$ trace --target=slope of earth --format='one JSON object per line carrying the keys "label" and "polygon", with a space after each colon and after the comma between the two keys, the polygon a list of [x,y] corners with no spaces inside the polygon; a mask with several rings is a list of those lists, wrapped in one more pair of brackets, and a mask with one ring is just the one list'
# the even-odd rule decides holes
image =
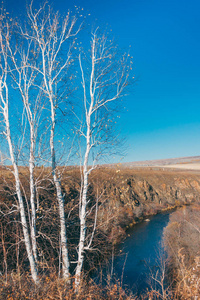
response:
{"label": "slope of earth", "polygon": [[[103,166],[95,170],[89,176],[87,227],[87,233],[89,238],[93,233],[96,208],[98,207],[98,211],[95,234],[92,246],[94,250],[87,253],[87,257],[85,263],[85,268],[95,268],[98,260],[110,254],[114,244],[119,243],[126,235],[126,229],[148,216],[162,211],[171,209],[175,207],[199,202],[200,186],[200,172],[196,171],[189,171],[165,169],[147,168],[126,168],[116,165],[111,168]],[[59,230],[58,207],[56,200],[56,195],[49,169],[37,168],[35,176],[40,179],[40,184],[37,188],[37,217],[38,243],[41,254],[44,259],[43,263],[41,259],[41,267],[48,265],[58,269],[59,263]],[[3,233],[0,238],[0,257],[6,251],[6,255],[9,265],[8,270],[15,268],[15,261],[19,260],[25,262],[21,264],[27,267],[27,258],[25,254],[24,244],[20,242],[22,238],[22,235],[18,209],[16,199],[14,179],[12,174],[2,167],[0,170],[0,226]],[[62,187],[65,198],[65,208],[70,259],[75,260],[77,255],[76,248],[79,237],[79,198],[81,186],[80,172],[78,168],[61,168],[62,178]],[[20,170],[21,184],[23,187],[23,197],[26,202],[29,198],[29,176],[28,169],[22,166]],[[3,270],[4,262],[0,263],[0,271]],[[18,245],[17,252],[13,245]]]}
{"label": "slope of earth", "polygon": [[[155,168],[132,168],[130,169],[115,165],[111,168],[102,167],[94,171],[90,176],[90,190],[91,206],[98,198],[98,228],[106,234],[110,243],[117,243],[125,233],[127,227],[139,221],[149,215],[155,214],[161,211],[169,209],[186,204],[191,204],[199,201],[200,187],[200,172],[196,171],[179,170]],[[69,200],[69,193],[67,196],[67,190],[76,191],[77,196],[79,193],[79,182],[75,188],[73,180],[67,181],[65,186],[66,196]],[[68,204],[70,207],[70,200]]]}

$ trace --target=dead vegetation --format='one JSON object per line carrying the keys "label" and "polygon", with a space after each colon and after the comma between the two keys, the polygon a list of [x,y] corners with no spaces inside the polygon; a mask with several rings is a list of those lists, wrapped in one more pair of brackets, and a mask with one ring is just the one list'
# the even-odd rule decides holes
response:
{"label": "dead vegetation", "polygon": [[[66,287],[60,278],[54,274],[60,274],[59,223],[57,215],[57,205],[54,186],[49,175],[49,170],[41,167],[36,169],[36,176],[40,179],[37,189],[37,240],[39,255],[39,271],[44,292],[35,291],[29,277],[29,269],[23,239],[12,174],[4,168],[1,168],[0,191],[0,210],[1,214],[0,227],[0,256],[3,258],[0,263],[0,267],[2,286],[1,292],[3,299],[136,299],[127,294],[118,283],[108,285],[104,288],[100,285],[90,281],[90,276],[97,267],[106,263],[106,259],[110,256],[113,246],[121,241],[126,236],[126,229],[146,216],[181,205],[197,202],[199,198],[200,178],[199,174],[192,174],[177,172],[149,170],[133,170],[121,168],[117,165],[114,169],[102,167],[98,169],[90,176],[89,195],[90,202],[87,228],[89,238],[93,233],[93,227],[96,204],[98,202],[98,212],[97,225],[91,250],[86,252],[84,265],[85,277],[79,298],[75,295],[73,286]],[[199,243],[199,233],[195,228],[198,224],[198,209],[189,211],[186,207],[187,215],[183,223],[181,213],[172,218],[169,226],[170,230],[165,232],[166,240],[171,241],[177,254],[176,259],[170,267],[176,279],[177,297],[181,295],[180,291],[186,289],[185,282],[194,285],[189,289],[194,290],[198,282],[191,281],[194,275],[192,271],[198,259],[197,251]],[[78,240],[79,225],[78,212],[79,195],[81,182],[79,172],[79,168],[60,169],[64,178],[62,188],[65,199],[65,210],[70,259],[72,262],[77,260],[77,254],[75,246]],[[24,200],[29,196],[28,171],[25,167],[20,167],[20,176]],[[183,271],[179,275],[177,261],[190,274],[187,280],[179,279]],[[164,299],[152,288],[146,299]],[[71,272],[73,277],[75,264],[71,263]],[[185,242],[189,239],[196,242],[192,245]],[[196,223],[190,222],[195,219]],[[186,231],[185,225],[189,226]],[[170,257],[173,257],[170,251]]]}
{"label": "dead vegetation", "polygon": [[200,252],[199,248],[200,242],[200,205],[196,205],[191,207],[185,207],[178,211],[174,212],[171,216],[169,224],[166,228],[164,232],[164,237],[165,247],[167,251],[169,259],[169,263],[168,270],[170,273],[170,280],[173,287],[173,291],[174,299],[198,299],[200,292]]}
{"label": "dead vegetation", "polygon": [[26,274],[20,275],[13,273],[8,276],[6,282],[0,278],[0,300],[24,300],[26,299],[33,300],[84,300],[88,299],[97,300],[105,300],[103,299],[113,300],[117,299],[122,300],[134,300],[137,298],[129,292],[125,290],[121,287],[120,283],[116,281],[113,285],[108,283],[104,288],[101,284],[95,284],[95,282],[91,280],[89,282],[83,281],[80,284],[80,288],[78,293],[75,292],[75,286],[66,284],[66,281],[57,277],[56,273],[52,273],[48,276],[40,278],[40,285],[36,288],[29,276]]}

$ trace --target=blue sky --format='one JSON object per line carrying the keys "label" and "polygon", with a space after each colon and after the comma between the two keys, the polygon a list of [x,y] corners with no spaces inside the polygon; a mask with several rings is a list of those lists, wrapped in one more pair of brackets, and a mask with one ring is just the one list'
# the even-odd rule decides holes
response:
{"label": "blue sky", "polygon": [[[147,160],[152,159],[199,155],[200,145],[200,35],[199,31],[200,25],[200,0],[175,0],[171,1],[153,0],[70,0],[66,1],[56,0],[53,4],[54,8],[63,11],[70,9],[76,5],[83,8],[83,14],[88,15],[87,22],[91,24],[97,24],[103,27],[107,26],[112,32],[121,48],[126,50],[130,46],[134,64],[134,73],[137,80],[130,93],[123,103],[126,108],[122,114],[119,123],[121,135],[127,139],[127,154],[123,161]],[[26,0],[6,0],[5,5],[16,15],[20,15],[24,10]],[[41,1],[35,0],[35,4]]]}

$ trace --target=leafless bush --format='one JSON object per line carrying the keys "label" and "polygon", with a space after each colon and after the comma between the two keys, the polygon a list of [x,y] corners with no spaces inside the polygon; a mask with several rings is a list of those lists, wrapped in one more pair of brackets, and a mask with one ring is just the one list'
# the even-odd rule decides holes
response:
{"label": "leafless bush", "polygon": [[200,253],[199,249],[200,239],[200,229],[199,225],[200,215],[200,206],[194,206],[192,207],[184,207],[183,209],[173,213],[171,216],[169,224],[166,228],[164,232],[164,239],[165,247],[169,256],[170,262],[170,274],[173,281],[173,291],[174,299],[198,299],[200,292],[199,284],[200,278]]}

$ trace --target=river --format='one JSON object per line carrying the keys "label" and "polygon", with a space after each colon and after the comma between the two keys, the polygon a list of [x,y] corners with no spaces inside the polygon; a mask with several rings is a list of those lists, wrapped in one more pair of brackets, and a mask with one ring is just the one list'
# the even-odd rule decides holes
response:
{"label": "river", "polygon": [[119,253],[122,254],[114,258],[113,269],[114,275],[122,281],[124,286],[131,288],[133,292],[140,294],[145,291],[148,287],[148,280],[149,268],[155,273],[159,264],[158,260],[158,256],[162,253],[162,240],[163,230],[167,225],[169,221],[169,216],[171,212],[167,212],[160,214],[156,215],[148,218],[151,221],[144,221],[135,225],[134,227],[127,232],[127,237],[123,243],[119,247]]}

